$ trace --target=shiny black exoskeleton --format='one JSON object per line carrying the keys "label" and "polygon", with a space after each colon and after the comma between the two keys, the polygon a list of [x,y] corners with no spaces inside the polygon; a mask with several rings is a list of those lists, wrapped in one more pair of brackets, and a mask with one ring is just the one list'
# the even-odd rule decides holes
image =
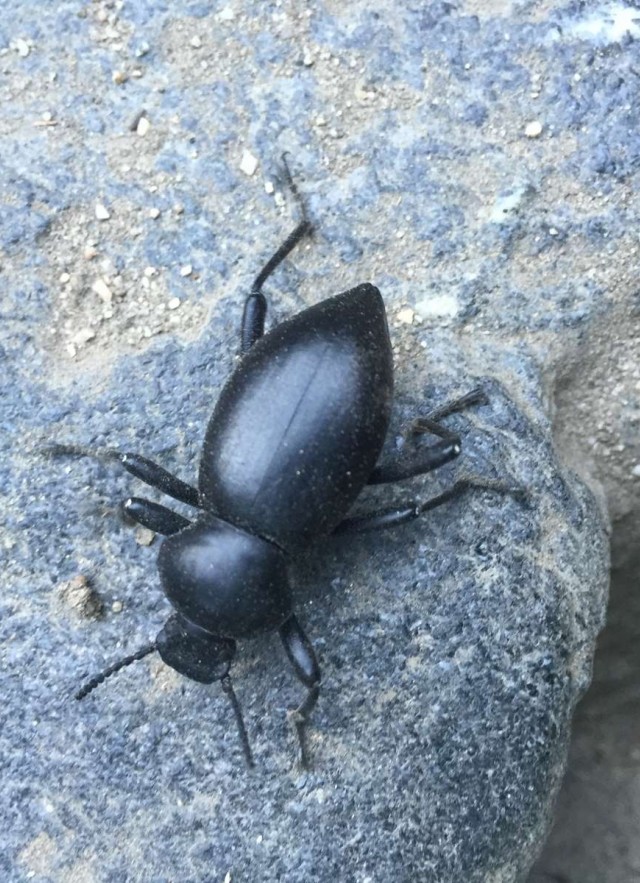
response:
{"label": "shiny black exoskeleton", "polygon": [[158,565],[163,588],[175,610],[155,641],[90,680],[76,695],[81,699],[112,673],[153,651],[182,675],[205,684],[219,679],[232,704],[247,762],[252,763],[248,739],[229,673],[238,639],[277,629],[296,675],[307,689],[306,698],[290,716],[298,732],[301,762],[305,765],[304,727],[319,694],[320,672],[313,648],[296,618],[288,573],[290,561],[323,536],[402,524],[457,495],[471,484],[462,480],[437,498],[347,519],[348,511],[365,485],[401,480],[436,468],[460,454],[460,439],[436,421],[484,397],[476,390],[413,424],[416,432],[434,432],[440,440],[429,447],[405,446],[405,454],[389,463],[378,463],[389,424],[393,384],[392,353],[383,301],[377,288],[366,283],[308,308],[264,335],[266,301],[261,290],[266,279],[311,228],[305,216],[259,274],[245,305],[241,338],[242,360],[222,390],[205,434],[196,489],[140,455],[68,445],[49,445],[49,453],[93,456],[118,462],[138,478],[198,510],[193,522],[163,506],[141,498],[129,498],[123,507],[133,520],[167,537],[160,548]]}

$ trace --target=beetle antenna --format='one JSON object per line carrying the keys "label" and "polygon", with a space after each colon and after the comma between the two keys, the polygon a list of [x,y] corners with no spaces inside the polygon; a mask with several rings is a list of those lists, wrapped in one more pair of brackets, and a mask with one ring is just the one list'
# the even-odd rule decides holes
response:
{"label": "beetle antenna", "polygon": [[134,653],[124,658],[113,664],[102,672],[92,678],[75,693],[75,698],[79,700],[85,697],[108,677],[136,661],[140,660],[151,653],[157,650],[156,643],[144,646]]}
{"label": "beetle antenna", "polygon": [[232,686],[230,677],[227,675],[221,679],[222,688],[225,694],[229,697],[234,713],[246,763],[249,767],[253,767],[254,763],[250,746],[240,706]]}

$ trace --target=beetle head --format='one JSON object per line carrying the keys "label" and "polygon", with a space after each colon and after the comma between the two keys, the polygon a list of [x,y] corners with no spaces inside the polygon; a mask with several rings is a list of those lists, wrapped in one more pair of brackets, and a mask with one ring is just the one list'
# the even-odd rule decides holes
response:
{"label": "beetle head", "polygon": [[234,640],[213,635],[185,619],[179,614],[174,614],[168,619],[156,640],[155,647],[165,663],[183,675],[198,682],[208,684],[220,679],[223,691],[228,697],[232,706],[245,759],[249,766],[253,766],[253,759],[240,707],[232,687],[229,670],[236,651],[236,644]]}
{"label": "beetle head", "polygon": [[169,618],[156,638],[156,648],[165,663],[183,675],[198,682],[208,684],[228,676],[230,665],[235,655],[236,645],[234,640],[215,636],[190,623],[178,614],[174,614]]}
{"label": "beetle head", "polygon": [[168,619],[155,642],[118,661],[102,672],[92,678],[75,693],[77,699],[82,699],[113,673],[157,650],[165,663],[185,676],[201,683],[210,683],[220,679],[223,691],[228,697],[232,706],[245,759],[249,766],[253,766],[253,759],[240,707],[232,687],[229,671],[235,653],[236,645],[232,639],[215,636],[190,623],[178,614],[174,614]]}

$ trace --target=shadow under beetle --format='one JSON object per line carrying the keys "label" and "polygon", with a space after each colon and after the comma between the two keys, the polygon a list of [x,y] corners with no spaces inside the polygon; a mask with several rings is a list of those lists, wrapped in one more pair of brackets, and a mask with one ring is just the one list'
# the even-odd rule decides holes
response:
{"label": "shadow under beetle", "polygon": [[175,609],[154,641],[91,679],[75,694],[79,700],[119,669],[156,651],[171,668],[200,683],[220,682],[232,705],[246,762],[253,764],[248,738],[229,674],[238,639],[277,629],[295,674],[308,690],[303,702],[289,714],[298,736],[300,763],[306,767],[305,726],[319,696],[321,675],[314,651],[295,614],[287,577],[288,563],[319,538],[404,524],[474,486],[510,490],[496,482],[463,479],[435,498],[345,519],[346,515],[365,485],[393,482],[426,473],[454,459],[461,452],[460,437],[439,424],[440,418],[485,398],[478,389],[415,422],[412,431],[435,433],[439,441],[423,448],[408,446],[393,462],[378,462],[389,426],[393,383],[392,353],[383,301],[377,287],[365,283],[310,307],[264,334],[267,302],[260,289],[268,278],[311,228],[286,165],[288,183],[301,208],[302,220],[261,270],[246,301],[241,328],[241,361],[223,388],[205,434],[196,488],[139,454],[53,443],[45,449],[48,453],[90,456],[117,462],[142,481],[199,511],[193,522],[154,501],[133,497],[123,504],[131,519],[164,536],[157,563],[164,592]]}

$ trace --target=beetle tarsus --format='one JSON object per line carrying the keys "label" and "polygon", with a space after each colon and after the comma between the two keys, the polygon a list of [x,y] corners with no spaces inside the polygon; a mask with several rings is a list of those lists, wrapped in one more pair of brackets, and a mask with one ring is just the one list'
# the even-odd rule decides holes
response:
{"label": "beetle tarsus", "polygon": [[254,281],[251,292],[245,302],[241,330],[241,352],[245,354],[264,333],[264,326],[267,309],[267,301],[261,291],[263,285],[268,278],[302,239],[311,232],[312,227],[305,217],[293,230],[264,266]]}
{"label": "beetle tarsus", "polygon": [[240,706],[232,686],[230,677],[227,675],[221,679],[221,685],[224,692],[228,697],[231,703],[236,721],[245,761],[250,768],[254,766],[254,762],[249,741]]}
{"label": "beetle tarsus", "polygon": [[318,682],[310,689],[305,698],[298,708],[288,711],[287,716],[290,725],[296,734],[298,742],[298,765],[304,770],[309,769],[310,764],[309,757],[306,745],[306,730],[309,716],[316,704],[319,696],[320,688],[320,683]]}
{"label": "beetle tarsus", "polygon": [[284,173],[285,180],[288,187],[298,206],[302,222],[308,222],[308,219],[305,202],[301,195],[293,177],[290,168],[287,158],[290,152],[288,151],[284,151],[281,156],[281,161]]}
{"label": "beetle tarsus", "polygon": [[87,446],[74,444],[52,443],[40,447],[40,452],[50,456],[79,456],[92,458],[104,463],[119,463],[133,476],[173,498],[196,508],[200,508],[199,493],[197,489],[183,481],[153,461],[141,455],[131,452],[122,452],[112,448],[94,448]]}
{"label": "beetle tarsus", "polygon": [[477,387],[468,393],[446,403],[423,417],[419,417],[414,420],[405,434],[407,436],[429,433],[434,434],[443,439],[460,442],[459,434],[441,425],[440,421],[454,413],[460,412],[475,404],[488,404],[488,398],[483,388]]}
{"label": "beetle tarsus", "polygon": [[[379,463],[372,472],[368,480],[368,484],[389,483],[428,473],[454,460],[461,454],[462,448],[461,438],[459,434],[442,425],[439,421],[453,413],[461,411],[474,404],[486,404],[488,400],[486,393],[481,387],[476,387],[468,393],[446,403],[426,416],[415,419],[404,434],[405,442],[402,451],[386,462]],[[440,440],[427,447],[416,447],[408,443],[411,436],[429,433],[437,436]]]}
{"label": "beetle tarsus", "polygon": [[479,404],[488,404],[489,399],[485,390],[481,387],[476,387],[469,392],[459,397],[448,402],[426,415],[427,419],[434,422],[438,422],[444,418],[454,413],[462,411],[472,405]]}
{"label": "beetle tarsus", "polygon": [[306,696],[298,708],[289,711],[287,716],[290,724],[296,733],[299,746],[298,760],[302,768],[308,768],[308,757],[306,749],[305,732],[309,717],[319,698],[321,675],[313,647],[294,614],[291,615],[280,628],[280,635],[285,651],[297,677],[306,686],[308,691]]}
{"label": "beetle tarsus", "polygon": [[293,179],[286,157],[288,152],[284,152],[281,158],[286,182],[298,205],[301,217],[300,221],[263,267],[254,280],[250,293],[245,302],[241,328],[241,351],[244,355],[264,333],[264,326],[267,309],[267,302],[261,290],[265,282],[296,246],[306,236],[312,233],[312,225],[308,219],[304,202]]}

